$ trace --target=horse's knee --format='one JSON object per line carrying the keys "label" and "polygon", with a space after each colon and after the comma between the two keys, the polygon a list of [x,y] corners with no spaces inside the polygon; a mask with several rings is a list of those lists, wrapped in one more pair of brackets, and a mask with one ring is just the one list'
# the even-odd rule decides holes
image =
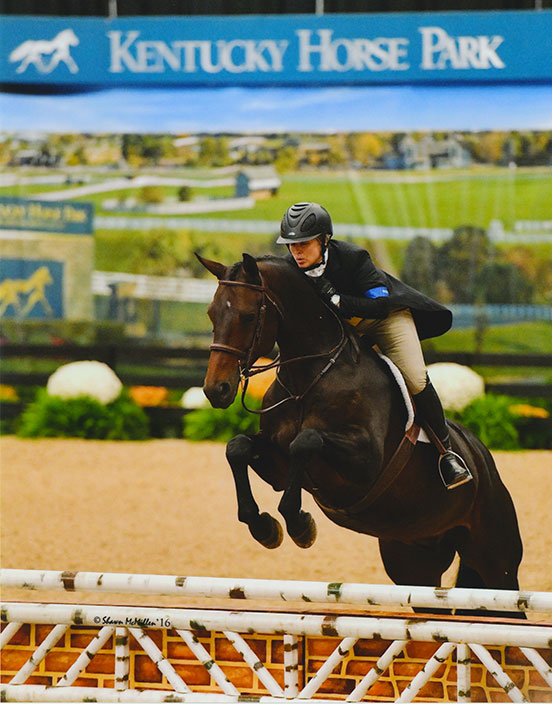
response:
{"label": "horse's knee", "polygon": [[291,457],[306,456],[319,452],[323,449],[323,439],[320,433],[314,429],[308,428],[301,431],[291,443],[289,448]]}
{"label": "horse's knee", "polygon": [[252,443],[251,438],[244,434],[241,434],[234,437],[227,443],[226,450],[226,458],[231,465],[233,461],[248,461],[250,457],[252,448]]}

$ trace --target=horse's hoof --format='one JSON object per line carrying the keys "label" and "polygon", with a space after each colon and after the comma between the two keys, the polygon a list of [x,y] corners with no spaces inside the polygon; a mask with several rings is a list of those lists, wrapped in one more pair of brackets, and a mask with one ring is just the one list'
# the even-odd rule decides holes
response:
{"label": "horse's hoof", "polygon": [[299,517],[297,522],[298,526],[298,530],[293,532],[293,533],[288,530],[289,535],[298,547],[306,549],[313,545],[317,536],[317,531],[316,524],[310,513],[300,511]]}
{"label": "horse's hoof", "polygon": [[279,547],[283,540],[283,530],[280,523],[268,513],[263,512],[258,518],[254,525],[250,524],[249,529],[253,537],[266,548],[273,549]]}

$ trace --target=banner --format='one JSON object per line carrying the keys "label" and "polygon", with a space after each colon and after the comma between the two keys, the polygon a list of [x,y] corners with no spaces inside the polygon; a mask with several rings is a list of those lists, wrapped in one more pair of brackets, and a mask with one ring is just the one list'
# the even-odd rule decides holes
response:
{"label": "banner", "polygon": [[51,232],[67,234],[82,234],[89,235],[93,234],[93,205],[89,203],[82,203],[66,201],[56,202],[33,200],[22,198],[0,196],[0,229],[34,231]]}
{"label": "banner", "polygon": [[383,84],[552,82],[552,10],[531,11],[314,15],[248,16],[243,17],[73,18],[1,17],[2,37],[0,80],[6,87],[10,85],[71,90],[132,86],[287,86],[374,85]]}

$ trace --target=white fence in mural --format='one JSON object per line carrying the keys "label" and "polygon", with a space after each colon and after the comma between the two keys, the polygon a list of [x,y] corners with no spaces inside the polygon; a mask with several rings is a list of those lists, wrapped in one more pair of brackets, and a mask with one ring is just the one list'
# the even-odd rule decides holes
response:
{"label": "white fence in mural", "polygon": [[[251,220],[220,218],[153,216],[114,216],[99,215],[94,218],[95,227],[101,229],[116,229],[145,230],[158,228],[177,229],[186,229],[207,232],[221,232],[255,234],[269,234],[275,237],[279,229],[279,222],[275,221]],[[387,239],[407,241],[419,236],[426,237],[435,242],[442,242],[450,239],[453,233],[453,228],[439,228],[404,226],[389,226],[334,223],[334,233],[340,237],[346,237],[372,239]],[[515,224],[513,232],[505,231],[499,221],[493,221],[489,228],[489,236],[492,241],[504,243],[543,243],[552,241],[552,234],[549,229],[538,226],[528,226],[532,221],[525,221]]]}

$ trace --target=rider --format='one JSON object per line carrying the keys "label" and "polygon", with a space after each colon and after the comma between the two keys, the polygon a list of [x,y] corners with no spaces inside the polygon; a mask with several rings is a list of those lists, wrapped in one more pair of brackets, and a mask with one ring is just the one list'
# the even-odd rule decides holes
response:
{"label": "rider", "polygon": [[288,257],[310,278],[323,299],[353,324],[360,335],[366,334],[401,371],[418,410],[425,421],[428,432],[440,453],[439,470],[446,489],[452,489],[471,480],[472,476],[463,459],[452,451],[448,428],[440,400],[428,376],[419,340],[441,335],[452,326],[452,313],[445,307],[376,267],[367,251],[353,244],[332,239],[333,229],[329,213],[317,203],[301,202],[289,207],[282,219],[277,243],[286,244],[290,253]]}

